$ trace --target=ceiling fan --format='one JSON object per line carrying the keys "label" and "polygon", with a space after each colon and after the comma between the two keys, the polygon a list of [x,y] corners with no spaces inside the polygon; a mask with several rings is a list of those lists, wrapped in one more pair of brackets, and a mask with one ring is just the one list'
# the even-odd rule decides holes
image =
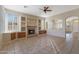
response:
{"label": "ceiling fan", "polygon": [[43,10],[44,13],[48,13],[46,12],[53,11],[49,9],[49,6],[44,6],[43,9],[40,10]]}

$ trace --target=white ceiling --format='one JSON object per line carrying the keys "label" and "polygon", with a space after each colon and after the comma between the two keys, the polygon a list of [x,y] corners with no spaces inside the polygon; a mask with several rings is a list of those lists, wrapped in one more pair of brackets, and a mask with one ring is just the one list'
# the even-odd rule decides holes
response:
{"label": "white ceiling", "polygon": [[40,9],[40,8],[43,9],[44,5],[27,5],[26,4],[27,8],[24,8],[24,5],[4,5],[5,8],[10,9],[12,10],[21,12],[29,14],[43,17],[47,17],[51,16],[65,12],[70,11],[70,10],[79,8],[79,6],[77,5],[47,5],[51,8],[48,8],[54,10],[51,12],[46,13],[46,14],[41,10]]}

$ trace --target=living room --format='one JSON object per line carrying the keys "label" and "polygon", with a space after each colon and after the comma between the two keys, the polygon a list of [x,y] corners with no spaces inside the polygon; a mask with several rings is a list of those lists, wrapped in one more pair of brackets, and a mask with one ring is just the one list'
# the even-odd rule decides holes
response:
{"label": "living room", "polygon": [[[78,38],[79,32],[79,15],[78,10],[79,12],[79,6],[76,6],[72,5],[74,6],[56,5],[27,5],[1,5],[0,8],[0,14],[1,12],[0,19],[1,19],[0,22],[0,28],[1,26],[0,31],[0,53],[14,53],[12,54],[19,53],[33,53],[42,54],[46,53],[44,54],[50,53],[48,54],[53,53],[79,53],[77,49],[79,48],[74,46],[74,45],[78,45],[78,43],[74,43],[78,41],[79,37]],[[77,21],[70,21],[69,23],[69,20],[76,20]],[[69,38],[67,36],[72,34],[72,37],[69,36]],[[68,19],[68,21],[66,22],[66,19]],[[76,38],[78,40],[73,40]],[[66,23],[69,24],[67,26]],[[70,37],[71,40],[69,40]],[[73,24],[70,23],[72,22]]]}

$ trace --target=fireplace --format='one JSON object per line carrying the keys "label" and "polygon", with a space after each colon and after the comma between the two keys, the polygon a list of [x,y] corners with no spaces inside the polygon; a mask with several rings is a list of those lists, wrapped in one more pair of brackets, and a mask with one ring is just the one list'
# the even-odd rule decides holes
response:
{"label": "fireplace", "polygon": [[35,34],[35,29],[29,29],[28,31],[28,35]]}
{"label": "fireplace", "polygon": [[27,29],[28,33],[28,37],[36,36],[36,27],[34,26],[28,26]]}

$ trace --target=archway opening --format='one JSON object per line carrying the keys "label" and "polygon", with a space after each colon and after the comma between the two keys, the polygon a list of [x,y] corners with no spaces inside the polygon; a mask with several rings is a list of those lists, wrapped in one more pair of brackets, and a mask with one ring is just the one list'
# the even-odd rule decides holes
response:
{"label": "archway opening", "polygon": [[[77,38],[79,34],[78,35],[79,29],[79,17],[75,16],[71,16],[71,17],[66,18],[66,30],[65,28],[66,36],[67,45],[71,50],[73,43],[74,39],[76,38],[77,40]],[[77,35],[76,36],[76,34],[77,34]]]}

